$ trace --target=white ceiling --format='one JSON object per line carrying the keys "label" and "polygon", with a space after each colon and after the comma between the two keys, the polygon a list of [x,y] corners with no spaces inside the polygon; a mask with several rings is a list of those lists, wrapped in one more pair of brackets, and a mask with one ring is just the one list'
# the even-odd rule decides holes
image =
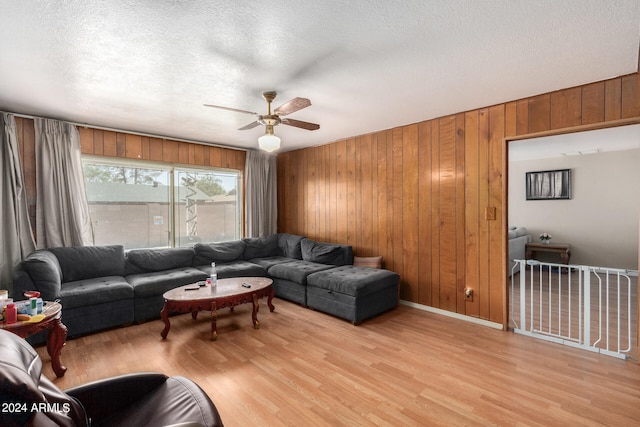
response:
{"label": "white ceiling", "polygon": [[93,125],[244,148],[255,148],[263,127],[242,131],[236,129],[254,120],[253,116],[204,107],[204,102],[266,114],[262,91],[277,90],[276,106],[298,96],[309,98],[313,105],[288,117],[321,124],[316,132],[279,125],[274,132],[283,139],[281,151],[322,144],[349,137],[636,72],[640,37],[640,2],[636,0],[422,0],[316,1],[286,0],[270,1],[204,0],[110,1],[4,0],[0,2],[0,110]]}

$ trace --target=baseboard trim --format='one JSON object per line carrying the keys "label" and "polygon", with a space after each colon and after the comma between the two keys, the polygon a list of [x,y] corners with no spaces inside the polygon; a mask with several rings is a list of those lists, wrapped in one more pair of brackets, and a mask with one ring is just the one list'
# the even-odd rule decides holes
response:
{"label": "baseboard trim", "polygon": [[490,321],[445,310],[440,309],[433,307],[415,303],[410,301],[400,300],[400,304],[421,310],[438,314],[445,316],[454,318],[476,324],[496,329],[502,330],[503,326],[502,324]]}

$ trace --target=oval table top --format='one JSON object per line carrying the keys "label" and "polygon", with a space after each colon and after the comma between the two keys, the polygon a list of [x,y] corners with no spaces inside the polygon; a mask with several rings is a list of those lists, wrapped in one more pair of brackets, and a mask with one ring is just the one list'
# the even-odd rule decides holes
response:
{"label": "oval table top", "polygon": [[233,278],[218,279],[215,287],[207,285],[201,286],[200,282],[179,287],[163,293],[163,299],[171,301],[186,301],[209,300],[254,292],[268,287],[274,283],[272,279],[265,277],[237,277]]}

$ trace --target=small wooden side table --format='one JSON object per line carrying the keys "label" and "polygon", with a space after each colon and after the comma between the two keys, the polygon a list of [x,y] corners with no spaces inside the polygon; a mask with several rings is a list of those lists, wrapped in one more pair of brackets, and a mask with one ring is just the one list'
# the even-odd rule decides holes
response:
{"label": "small wooden side table", "polygon": [[43,307],[44,319],[36,323],[21,321],[11,324],[0,322],[0,328],[11,332],[23,338],[26,338],[42,331],[49,331],[46,345],[47,351],[51,358],[52,368],[57,377],[63,377],[67,369],[61,362],[60,357],[61,352],[66,342],[67,332],[67,328],[61,321],[62,307],[60,303],[54,302],[46,302]]}
{"label": "small wooden side table", "polygon": [[562,263],[568,265],[571,257],[570,245],[562,243],[527,243],[526,248],[525,259],[537,259],[538,252],[559,253]]}

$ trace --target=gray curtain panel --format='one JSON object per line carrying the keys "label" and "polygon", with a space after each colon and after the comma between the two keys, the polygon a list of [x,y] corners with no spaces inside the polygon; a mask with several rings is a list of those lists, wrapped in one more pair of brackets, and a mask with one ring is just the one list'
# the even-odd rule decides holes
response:
{"label": "gray curtain panel", "polygon": [[2,250],[0,250],[0,288],[11,290],[13,267],[27,255],[35,250],[35,243],[29,220],[27,201],[22,170],[14,116],[3,112],[0,116],[0,162],[2,166],[2,172],[0,176],[0,192],[1,196],[0,209],[0,242],[2,242]]}
{"label": "gray curtain panel", "polygon": [[265,152],[252,150],[247,152],[245,169],[246,185],[246,237],[261,237],[270,235],[277,232],[277,193],[276,156]]}
{"label": "gray curtain panel", "polygon": [[68,123],[47,119],[35,118],[36,181],[37,197],[36,222],[37,246],[43,248],[65,246],[80,246],[94,244],[93,233],[86,193],[81,158],[79,134],[75,126]]}

